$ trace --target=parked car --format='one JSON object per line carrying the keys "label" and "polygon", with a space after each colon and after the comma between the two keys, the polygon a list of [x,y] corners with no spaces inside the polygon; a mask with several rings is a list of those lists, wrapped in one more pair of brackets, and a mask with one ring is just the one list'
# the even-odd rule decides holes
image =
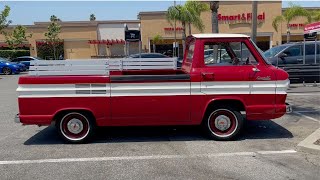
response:
{"label": "parked car", "polygon": [[25,65],[27,69],[29,69],[30,63],[30,61],[37,60],[42,60],[41,58],[29,56],[24,56],[16,58],[15,58],[10,62],[15,62],[24,64]]}
{"label": "parked car", "polygon": [[0,58],[0,74],[10,75],[11,74],[18,74],[20,73],[20,69],[19,65],[18,65],[15,63],[10,63],[12,62],[5,60],[1,60]]}
{"label": "parked car", "polygon": [[26,66],[24,64],[17,62],[10,62],[12,61],[6,58],[0,57],[0,60],[9,62],[17,65],[18,67],[19,65],[19,71],[22,72],[27,70]]}
{"label": "parked car", "polygon": [[[264,52],[263,55],[274,65],[296,64],[303,64],[303,55],[304,43],[302,42],[299,42],[295,43],[289,43],[277,46],[270,49]],[[315,42],[309,42],[306,42],[305,53],[305,64],[314,64],[315,62]],[[320,42],[317,43],[317,48],[316,63],[319,63],[320,59]]]}
{"label": "parked car", "polygon": [[[96,66],[85,69],[86,64],[81,64],[82,71],[74,71],[77,62],[72,61],[61,71],[57,73],[56,68],[64,63],[54,65],[50,60],[44,63],[48,68],[42,69],[40,65],[36,66],[36,70],[28,75],[19,77],[17,92],[19,112],[15,117],[15,122],[25,125],[50,125],[54,122],[59,135],[66,141],[70,143],[82,143],[87,142],[93,137],[96,127],[103,126],[145,126],[190,125],[201,125],[210,138],[217,140],[231,140],[237,137],[243,129],[243,125],[246,121],[275,119],[283,116],[287,111],[291,112],[290,105],[285,102],[287,97],[287,90],[289,86],[288,74],[283,70],[268,64],[247,35],[229,34],[197,34],[188,37],[189,41],[186,45],[186,55],[183,60],[182,70],[170,70],[156,64],[151,68],[139,67],[129,73],[121,64],[114,74],[109,72],[114,68],[108,68],[104,61],[95,61],[106,67]],[[232,63],[215,62],[207,66],[204,61],[204,48],[206,43],[216,46],[222,46],[232,58]],[[241,44],[247,48],[254,61],[243,64],[235,49]],[[77,77],[70,76],[70,72],[74,75],[82,75]],[[89,65],[93,63],[89,61],[85,61]],[[93,68],[99,68],[96,72]],[[133,62],[133,59],[126,59]]]}
{"label": "parked car", "polygon": [[[169,58],[169,56],[163,55],[165,54],[157,53],[141,53],[141,58]],[[129,58],[140,58],[140,54],[132,54],[134,55],[130,55]]]}
{"label": "parked car", "polygon": [[[159,53],[141,53],[141,58],[170,58],[169,56]],[[177,61],[177,68],[181,68],[182,64],[182,58],[178,58]],[[140,54],[132,54],[134,55],[130,55],[129,58],[140,58]]]}

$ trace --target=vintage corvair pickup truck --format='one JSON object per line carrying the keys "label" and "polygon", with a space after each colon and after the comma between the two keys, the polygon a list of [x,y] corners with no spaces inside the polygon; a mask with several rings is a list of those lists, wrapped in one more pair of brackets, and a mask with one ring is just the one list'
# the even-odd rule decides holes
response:
{"label": "vintage corvair pickup truck", "polygon": [[29,75],[20,77],[17,90],[18,94],[19,114],[15,117],[15,121],[27,125],[49,125],[54,123],[61,137],[68,142],[75,143],[88,142],[94,133],[96,126],[149,126],[172,125],[201,125],[211,138],[217,140],[231,140],[239,134],[245,120],[267,120],[282,117],[286,112],[286,92],[289,85],[288,74],[284,71],[273,66],[265,59],[248,36],[236,34],[195,34],[187,38],[186,51],[181,69],[171,69],[158,59],[141,60],[132,66],[131,59],[119,60],[95,60],[37,61],[31,66]]}

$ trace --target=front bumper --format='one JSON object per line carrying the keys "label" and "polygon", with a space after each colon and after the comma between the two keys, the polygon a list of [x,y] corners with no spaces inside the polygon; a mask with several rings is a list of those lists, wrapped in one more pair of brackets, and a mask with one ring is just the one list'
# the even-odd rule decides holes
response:
{"label": "front bumper", "polygon": [[292,113],[292,105],[291,105],[288,103],[286,103],[286,113]]}
{"label": "front bumper", "polygon": [[17,123],[21,123],[20,119],[19,114],[17,114],[14,119],[14,122]]}

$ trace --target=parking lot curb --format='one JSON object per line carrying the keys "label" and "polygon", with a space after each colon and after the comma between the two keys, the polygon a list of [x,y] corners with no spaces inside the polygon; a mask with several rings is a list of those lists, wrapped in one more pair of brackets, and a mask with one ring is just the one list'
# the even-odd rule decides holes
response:
{"label": "parking lot curb", "polygon": [[297,149],[299,151],[305,152],[313,154],[320,155],[320,145],[316,145],[314,144],[319,138],[320,140],[320,128],[319,128],[305,139],[298,144]]}

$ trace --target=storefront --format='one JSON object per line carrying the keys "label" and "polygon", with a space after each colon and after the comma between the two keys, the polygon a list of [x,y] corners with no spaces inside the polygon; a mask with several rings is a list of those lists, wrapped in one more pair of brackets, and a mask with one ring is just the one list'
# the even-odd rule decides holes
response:
{"label": "storefront", "polygon": [[[165,11],[159,11],[157,12],[139,12],[139,19],[141,20],[142,36],[142,40],[143,46],[147,48],[151,52],[153,49],[153,45],[152,38],[157,34],[163,36],[163,41],[156,44],[157,52],[162,53],[173,49],[174,37],[176,31],[176,39],[178,40],[181,56],[182,50],[181,40],[182,38],[182,25],[177,21],[176,30],[174,30],[174,26],[166,20]],[[266,2],[258,1],[258,14],[256,18],[258,23],[257,30],[257,45],[262,50],[266,50],[272,47],[286,42],[287,28],[285,23],[282,23],[279,27],[277,32],[272,26],[272,22],[275,17],[282,14],[285,9],[282,9],[282,1],[264,1]],[[219,33],[237,33],[251,35],[252,18],[252,3],[250,2],[220,1],[218,18],[219,26]],[[290,23],[291,39],[293,42],[298,41],[303,41],[303,31],[306,20],[305,18],[299,18]],[[205,26],[204,33],[211,33],[211,11],[203,12],[201,16]],[[193,27],[192,27],[192,33],[201,33]],[[186,32],[188,33],[188,27],[186,27]]]}
{"label": "storefront", "polygon": [[[123,57],[129,54],[134,54],[139,52],[139,45],[137,42],[125,43],[124,36],[125,24],[131,30],[138,30],[140,23],[142,44],[141,49],[142,52],[157,52],[169,55],[173,55],[173,45],[175,41],[179,50],[177,55],[182,56],[182,28],[181,23],[177,22],[175,30],[173,24],[168,22],[165,15],[167,11],[153,11],[151,12],[140,12],[137,20],[103,21],[86,21],[58,22],[61,26],[61,32],[59,37],[63,42],[63,53],[64,59],[110,58]],[[281,24],[276,32],[272,25],[273,19],[284,11],[281,1],[258,1],[257,29],[257,45],[262,50],[266,50],[272,47],[286,42],[287,36],[287,28],[285,23]],[[219,33],[237,33],[250,35],[252,23],[252,6],[251,2],[221,1],[218,12]],[[44,35],[50,22],[35,22],[34,25],[26,25],[28,33],[34,34],[26,43],[30,49],[30,55],[35,56],[39,55],[37,44],[41,44],[46,38]],[[290,42],[303,41],[303,31],[306,18],[299,18],[290,23]],[[211,33],[211,11],[200,14],[205,26],[203,33]],[[153,38],[159,34],[163,39],[158,42],[153,42]],[[0,45],[5,46],[5,37],[0,34]],[[192,26],[191,33],[201,33]],[[9,26],[8,31],[12,30],[15,26]],[[189,32],[188,26],[185,32]],[[317,8],[308,8],[312,10]],[[48,59],[53,57],[44,57]]]}

